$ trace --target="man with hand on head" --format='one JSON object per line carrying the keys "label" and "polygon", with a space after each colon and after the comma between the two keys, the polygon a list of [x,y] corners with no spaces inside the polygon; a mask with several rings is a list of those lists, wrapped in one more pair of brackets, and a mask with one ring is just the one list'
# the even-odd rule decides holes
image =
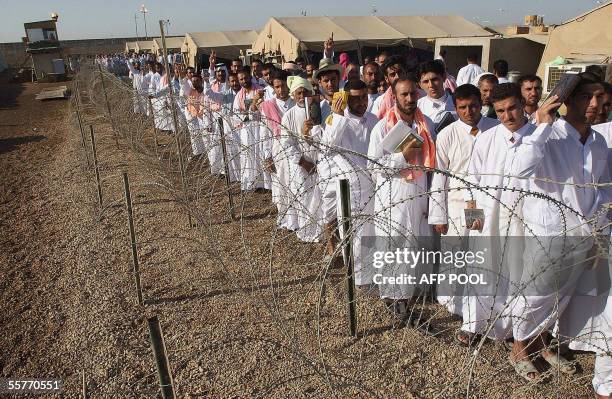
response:
{"label": "man with hand on head", "polygon": [[352,223],[354,230],[353,243],[355,283],[358,286],[369,287],[372,282],[372,276],[368,268],[362,268],[361,261],[363,257],[361,237],[371,237],[373,233],[373,226],[369,218],[374,209],[373,190],[373,183],[372,178],[367,168],[367,156],[371,133],[378,120],[376,116],[367,112],[368,100],[367,86],[362,80],[349,80],[344,88],[348,97],[346,107],[340,98],[332,106],[333,117],[331,124],[326,124],[324,133],[322,137],[322,143],[327,146],[333,156],[336,167],[335,182],[341,179],[348,179],[350,188],[351,212]]}

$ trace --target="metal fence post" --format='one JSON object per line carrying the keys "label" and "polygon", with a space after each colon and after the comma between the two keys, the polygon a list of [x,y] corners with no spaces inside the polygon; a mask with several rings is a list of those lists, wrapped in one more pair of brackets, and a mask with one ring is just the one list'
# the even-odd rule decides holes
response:
{"label": "metal fence post", "polygon": [[357,316],[355,294],[354,267],[354,258],[352,240],[351,206],[349,181],[346,179],[340,179],[340,186],[341,224],[343,251],[343,256],[346,268],[347,293],[348,305],[349,334],[354,337],[357,335]]}
{"label": "metal fence post", "polygon": [[128,225],[130,237],[133,265],[133,269],[136,287],[138,303],[139,305],[143,305],[143,300],[139,270],[139,264],[134,226],[131,196],[127,172],[123,172],[124,191],[125,195],[128,220]]}
{"label": "metal fence post", "polygon": [[173,382],[171,374],[169,370],[169,364],[160,323],[157,314],[147,319],[150,334],[151,346],[155,355],[157,369],[160,382],[162,398],[167,399],[171,399],[175,398],[175,394],[173,386]]}

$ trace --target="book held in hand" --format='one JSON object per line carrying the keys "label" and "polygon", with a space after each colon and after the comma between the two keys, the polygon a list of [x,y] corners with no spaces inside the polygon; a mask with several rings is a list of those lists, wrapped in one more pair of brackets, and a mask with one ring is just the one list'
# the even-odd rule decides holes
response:
{"label": "book held in hand", "polygon": [[399,120],[393,128],[388,131],[381,143],[383,150],[387,153],[395,153],[402,152],[404,148],[408,147],[413,148],[419,148],[423,145],[424,140],[418,132],[402,120]]}
{"label": "book held in hand", "polygon": [[454,116],[451,112],[445,112],[444,116],[442,118],[436,125],[436,133],[440,133],[443,129],[452,123],[456,120]]}
{"label": "book held in hand", "polygon": [[465,220],[466,222],[466,227],[470,228],[474,223],[477,219],[480,219],[482,224],[484,225],[485,219],[484,210],[482,209],[464,209]]}

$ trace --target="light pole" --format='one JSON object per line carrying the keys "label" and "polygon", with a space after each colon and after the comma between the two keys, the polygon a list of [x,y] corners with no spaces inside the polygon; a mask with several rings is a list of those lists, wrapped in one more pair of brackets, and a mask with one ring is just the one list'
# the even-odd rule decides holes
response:
{"label": "light pole", "polygon": [[141,39],[139,37],[138,31],[137,18],[137,12],[134,13],[134,18],[135,26],[136,36],[137,40]]}
{"label": "light pole", "polygon": [[148,11],[143,3],[140,8],[140,11],[143,15],[145,30],[145,35],[147,41],[148,39],[148,35],[146,19],[146,14]]}

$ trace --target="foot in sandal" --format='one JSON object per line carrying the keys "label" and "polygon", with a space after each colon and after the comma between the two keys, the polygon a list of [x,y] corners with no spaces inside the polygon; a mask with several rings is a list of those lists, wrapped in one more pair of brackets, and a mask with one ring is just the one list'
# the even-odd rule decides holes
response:
{"label": "foot in sandal", "polygon": [[576,373],[577,369],[575,365],[557,352],[555,352],[548,350],[542,352],[541,356],[548,364],[554,368],[558,368],[561,372],[565,374],[572,375]]}
{"label": "foot in sandal", "polygon": [[508,358],[510,363],[514,368],[517,374],[529,382],[536,382],[540,379],[540,374],[528,357],[523,358],[519,360],[513,359],[513,354],[510,354]]}

